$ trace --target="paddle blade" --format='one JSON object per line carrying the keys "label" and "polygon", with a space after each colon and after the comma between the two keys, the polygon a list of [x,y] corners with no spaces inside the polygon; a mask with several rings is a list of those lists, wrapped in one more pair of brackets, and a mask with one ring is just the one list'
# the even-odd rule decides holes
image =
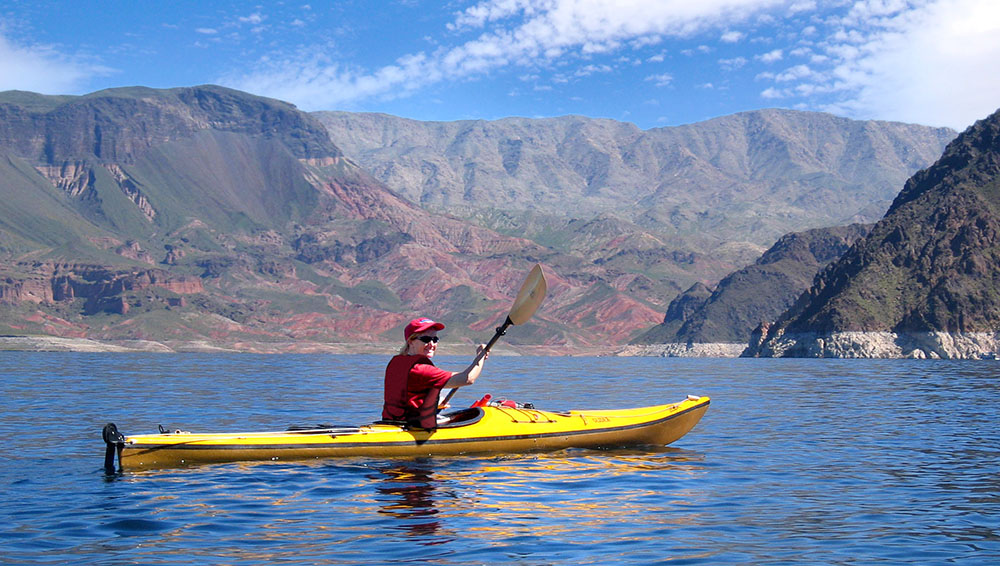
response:
{"label": "paddle blade", "polygon": [[517,325],[523,324],[530,319],[544,299],[547,291],[547,285],[540,265],[536,264],[529,273],[519,291],[508,316],[512,324]]}

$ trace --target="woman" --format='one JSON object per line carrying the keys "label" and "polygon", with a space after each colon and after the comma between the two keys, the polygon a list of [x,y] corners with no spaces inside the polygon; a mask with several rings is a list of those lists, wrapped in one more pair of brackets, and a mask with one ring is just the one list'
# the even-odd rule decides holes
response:
{"label": "woman", "polygon": [[451,372],[437,368],[431,360],[435,353],[439,339],[437,333],[445,328],[444,324],[425,318],[411,320],[404,330],[405,342],[399,354],[393,357],[386,368],[384,402],[382,418],[388,420],[405,421],[411,426],[434,430],[437,425],[437,413],[440,391],[445,388],[455,388],[473,384],[479,376],[488,353],[483,355],[484,344],[478,346],[476,359],[462,372]]}

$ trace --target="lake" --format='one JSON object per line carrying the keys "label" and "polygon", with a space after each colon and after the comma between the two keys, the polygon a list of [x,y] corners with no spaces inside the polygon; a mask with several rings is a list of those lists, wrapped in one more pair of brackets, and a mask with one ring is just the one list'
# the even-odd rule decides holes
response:
{"label": "lake", "polygon": [[[532,403],[543,409],[610,409],[678,401],[688,394],[712,396],[711,408],[691,433],[667,448],[406,459],[353,458],[298,462],[238,463],[105,475],[101,426],[112,420],[125,434],[154,432],[158,424],[195,431],[276,430],[294,424],[360,424],[378,418],[385,356],[202,354],[105,354],[0,352],[0,430],[5,438],[0,475],[0,563],[5,564],[521,564],[994,564],[1000,558],[1000,363],[979,361],[491,357],[478,384],[458,393],[453,405],[470,403],[486,393]],[[465,358],[441,357],[438,366],[460,370]]]}

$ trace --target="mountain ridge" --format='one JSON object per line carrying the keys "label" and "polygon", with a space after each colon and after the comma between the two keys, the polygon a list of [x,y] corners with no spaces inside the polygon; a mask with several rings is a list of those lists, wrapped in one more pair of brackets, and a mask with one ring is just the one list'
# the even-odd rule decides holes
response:
{"label": "mountain ridge", "polygon": [[[474,341],[503,315],[524,273],[535,261],[545,264],[551,294],[535,318],[508,339],[563,351],[579,351],[622,344],[660,321],[671,297],[696,282],[713,283],[764,249],[754,241],[773,228],[776,216],[736,218],[742,202],[713,217],[710,203],[695,210],[649,208],[570,217],[542,211],[531,217],[494,208],[477,208],[479,223],[458,209],[448,212],[410,202],[404,188],[386,186],[356,160],[316,117],[285,103],[209,85],[174,89],[115,89],[74,98],[0,92],[0,296],[5,296],[0,328],[9,333],[43,332],[109,340],[190,339],[219,344],[299,343],[302,348],[334,343],[395,341],[398,327],[417,314],[431,314],[449,324],[449,334],[458,341]],[[659,151],[635,125],[571,117],[562,131],[544,131],[548,123],[510,119],[543,139],[561,138],[562,155],[535,156],[526,140],[492,139],[497,168],[515,176],[529,169],[554,174],[571,168],[582,198],[553,198],[566,210],[585,212],[585,197],[605,202],[633,202],[612,190],[642,171],[643,155]],[[462,177],[471,182],[462,199],[504,202],[491,186],[475,183],[492,169],[472,161]],[[454,159],[465,160],[492,126],[484,121],[450,142]],[[771,160],[761,158],[759,171],[783,169],[787,146]],[[706,157],[689,150],[685,163],[714,172]],[[604,146],[629,147],[632,153],[609,153]],[[741,192],[735,185],[718,198],[732,198]],[[728,240],[726,234],[742,230],[751,235]],[[613,143],[609,131],[624,137]]]}
{"label": "mountain ridge", "polygon": [[[643,228],[665,235],[713,234],[688,246],[699,252],[738,238],[765,248],[783,234],[802,229],[843,224],[857,219],[877,221],[908,176],[937,158],[956,131],[889,122],[861,122],[819,113],[771,109],[734,114],[688,125],[641,130],[633,124],[574,116],[541,119],[507,118],[493,121],[421,122],[381,114],[314,112],[347,154],[395,191],[422,205],[459,214],[468,209],[530,210],[555,216],[586,216],[594,212],[614,213]],[[836,214],[815,205],[819,202],[835,205]],[[882,202],[874,213],[870,206]]]}

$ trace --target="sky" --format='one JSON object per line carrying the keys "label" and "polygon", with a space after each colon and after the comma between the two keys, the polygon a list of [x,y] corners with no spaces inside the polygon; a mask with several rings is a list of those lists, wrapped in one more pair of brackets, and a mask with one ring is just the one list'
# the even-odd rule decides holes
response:
{"label": "sky", "polygon": [[1,0],[0,5],[0,89],[78,95],[114,87],[138,85],[159,88],[217,84],[291,102],[305,111],[336,110],[381,112],[419,120],[497,119],[512,116],[539,118],[571,114],[633,122],[643,129],[692,123],[737,112],[772,107],[827,112],[850,118],[899,121],[962,130],[1000,108],[1000,0],[506,0],[296,1],[268,2],[208,1],[99,1]]}

